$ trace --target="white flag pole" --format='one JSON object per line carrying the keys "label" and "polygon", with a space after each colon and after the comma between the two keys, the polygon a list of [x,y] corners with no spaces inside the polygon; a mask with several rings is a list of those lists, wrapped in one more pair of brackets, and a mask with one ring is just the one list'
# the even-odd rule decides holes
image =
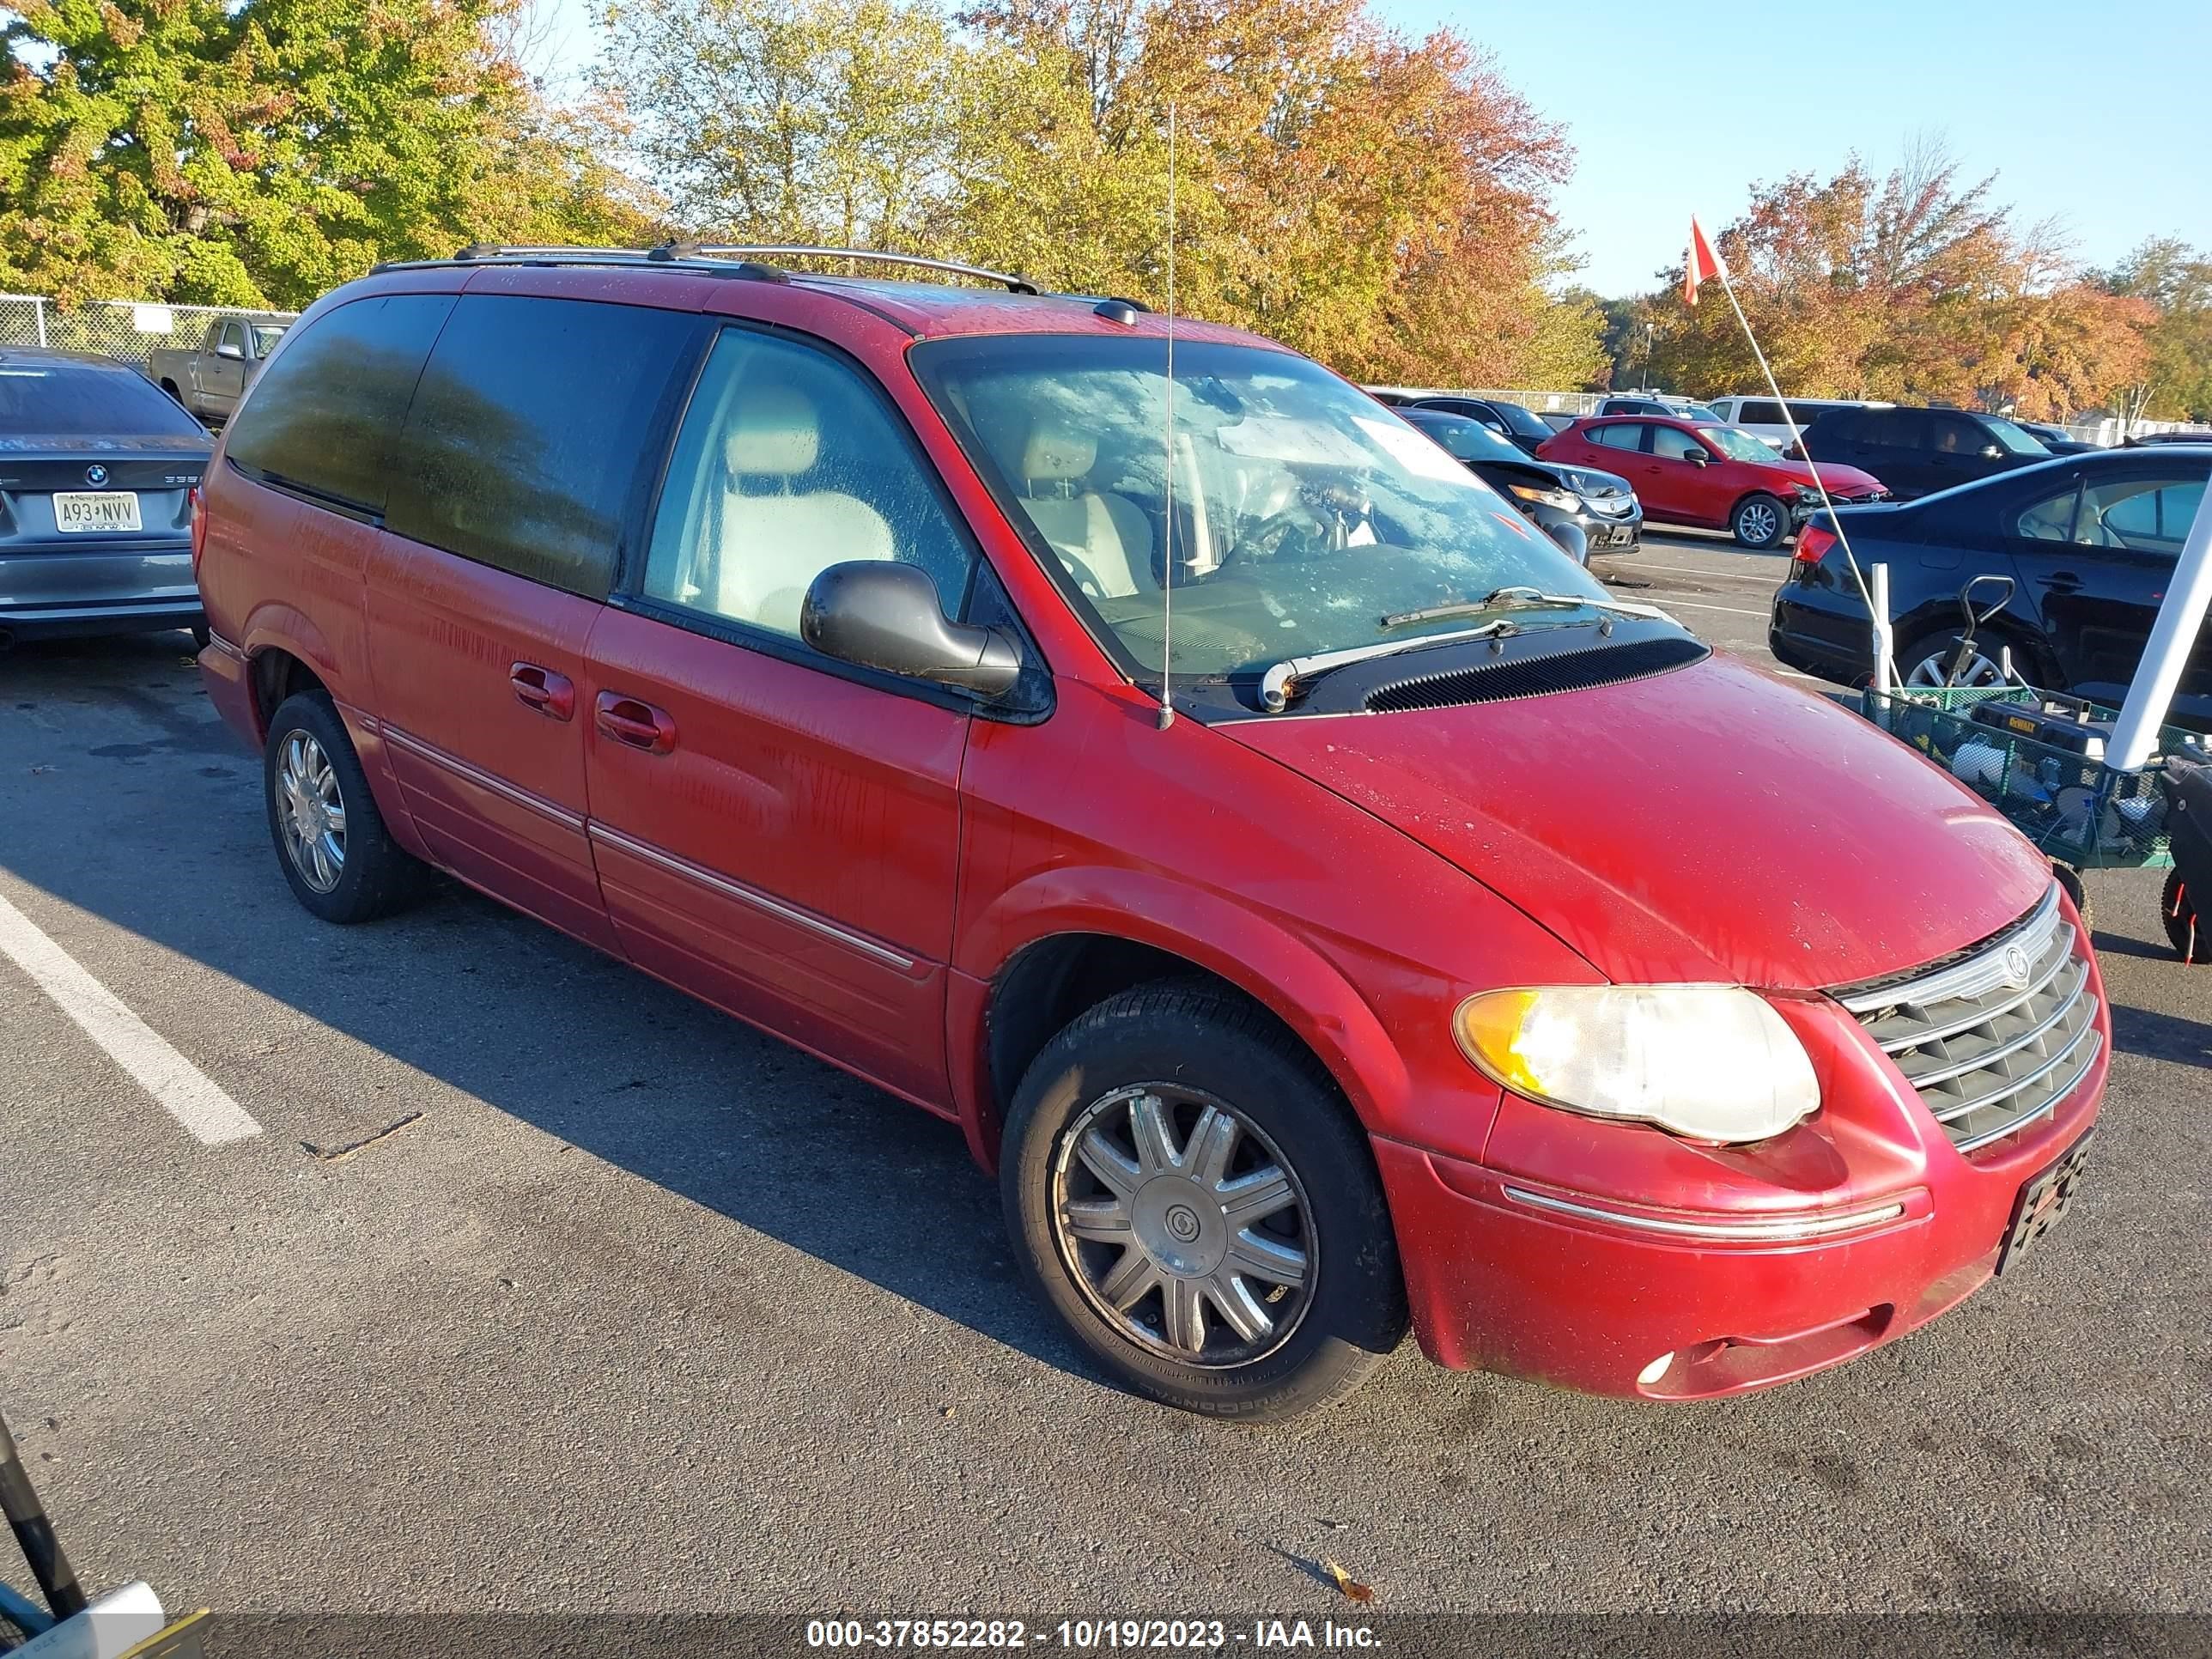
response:
{"label": "white flag pole", "polygon": [[2150,757],[2212,601],[2212,506],[2201,499],[2115,727],[2106,764],[2115,772],[2138,772]]}
{"label": "white flag pole", "polygon": [[[1735,294],[1726,264],[1716,256],[1716,274],[1776,403],[1781,408],[1795,447],[1808,469],[1815,489],[1829,514],[1859,593],[1875,622],[1887,622],[1886,617],[1875,608],[1874,598],[1850,545],[1843,520],[1834,514],[1835,505],[1816,464],[1804,447],[1802,431]],[[1875,672],[1876,683],[1894,682],[1894,663],[1889,659],[1886,630],[1875,634],[1885,659]],[[1694,271],[1697,252],[1694,240],[1688,256]]]}

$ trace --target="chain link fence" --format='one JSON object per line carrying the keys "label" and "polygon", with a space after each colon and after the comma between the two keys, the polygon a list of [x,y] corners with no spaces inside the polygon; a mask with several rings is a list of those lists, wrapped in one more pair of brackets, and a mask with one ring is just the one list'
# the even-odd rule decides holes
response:
{"label": "chain link fence", "polygon": [[65,307],[42,295],[0,295],[0,345],[43,346],[100,354],[144,365],[149,353],[156,348],[193,347],[200,343],[210,319],[228,317],[286,319],[298,313],[202,306],[98,300]]}

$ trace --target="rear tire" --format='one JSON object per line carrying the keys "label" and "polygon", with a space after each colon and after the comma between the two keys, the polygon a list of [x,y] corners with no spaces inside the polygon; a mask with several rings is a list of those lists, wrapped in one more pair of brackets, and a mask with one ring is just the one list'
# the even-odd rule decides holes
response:
{"label": "rear tire", "polygon": [[1402,1340],[1408,1321],[1395,1237],[1367,1139],[1334,1085],[1313,1058],[1254,1009],[1208,984],[1169,982],[1123,991],[1083,1014],[1046,1045],[1022,1081],[1007,1120],[1001,1164],[1002,1203],[1030,1283],[1097,1362],[1127,1386],[1173,1407],[1212,1416],[1274,1423],[1346,1396]]}
{"label": "rear tire", "polygon": [[289,696],[280,705],[270,724],[264,757],[264,793],[269,825],[281,867],[300,904],[323,921],[343,925],[364,921],[392,913],[419,898],[428,884],[429,870],[391,839],[344,726],[327,694],[318,690]]}
{"label": "rear tire", "polygon": [[2160,900],[2161,915],[2169,941],[2180,960],[2185,964],[2203,965],[2212,962],[2212,927],[2199,912],[2178,870],[2169,871]]}
{"label": "rear tire", "polygon": [[1730,529],[1740,544],[1756,550],[1765,550],[1780,545],[1790,529],[1790,512],[1778,498],[1764,493],[1755,493],[1737,504],[1730,517]]}

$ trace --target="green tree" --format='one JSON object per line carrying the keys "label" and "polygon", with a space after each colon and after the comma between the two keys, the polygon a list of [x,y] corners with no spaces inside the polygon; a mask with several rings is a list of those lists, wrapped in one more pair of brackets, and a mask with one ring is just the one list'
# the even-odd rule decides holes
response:
{"label": "green tree", "polygon": [[630,218],[635,207],[568,131],[538,106],[527,77],[500,49],[519,0],[14,0],[3,32],[10,58],[0,95],[0,283],[76,300],[111,295],[238,305],[299,305],[382,258],[440,256],[478,236],[520,238]]}
{"label": "green tree", "polygon": [[2145,331],[2148,360],[2142,376],[2121,390],[2119,412],[2129,416],[2212,421],[2212,258],[2173,238],[2148,240],[2112,270],[2096,279],[2111,294],[2148,302],[2158,313]]}

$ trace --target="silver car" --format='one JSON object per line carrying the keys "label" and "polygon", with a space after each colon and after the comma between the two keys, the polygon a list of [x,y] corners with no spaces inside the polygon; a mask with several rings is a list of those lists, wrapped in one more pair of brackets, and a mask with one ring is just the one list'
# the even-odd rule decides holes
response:
{"label": "silver car", "polygon": [[213,447],[204,429],[134,366],[110,359],[48,349],[0,348],[0,650],[24,639],[204,628],[204,619],[194,577],[191,545],[192,503]]}

